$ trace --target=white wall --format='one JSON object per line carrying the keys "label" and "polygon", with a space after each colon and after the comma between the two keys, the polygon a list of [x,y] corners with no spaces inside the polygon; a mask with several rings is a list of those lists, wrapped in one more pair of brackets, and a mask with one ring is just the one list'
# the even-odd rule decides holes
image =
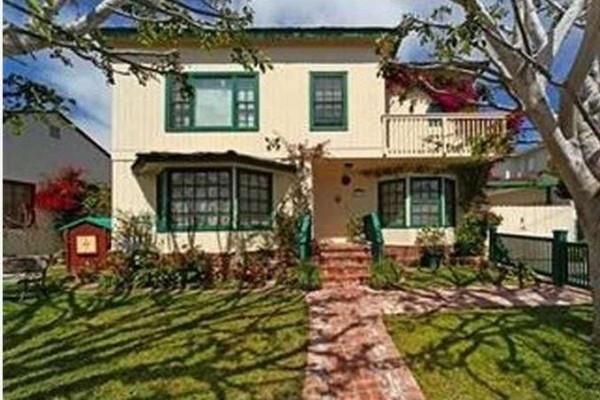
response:
{"label": "white wall", "polygon": [[551,237],[553,230],[568,230],[568,240],[575,241],[577,237],[577,217],[575,209],[572,205],[550,206],[537,206],[493,206],[489,209],[503,218],[501,223],[498,228],[498,232],[520,234],[529,234],[539,236]]}
{"label": "white wall", "polygon": [[[145,86],[140,85],[134,77],[117,76],[113,92],[113,158],[118,161],[132,161],[136,152],[151,151],[191,152],[196,151],[226,151],[232,149],[242,153],[275,159],[278,155],[266,151],[265,137],[281,136],[292,142],[301,142],[307,140],[314,143],[328,141],[328,150],[334,155],[346,156],[349,150],[356,156],[381,156],[380,119],[386,108],[386,101],[384,80],[378,76],[378,60],[374,52],[374,45],[350,46],[312,46],[270,47],[265,50],[273,60],[273,69],[259,76],[259,132],[165,132],[165,102],[166,84],[163,78],[149,81]],[[348,101],[348,131],[311,132],[309,117],[309,85],[311,72],[338,71],[347,73]],[[181,55],[187,71],[212,72],[243,71],[242,67],[229,61],[229,53],[225,50],[216,50],[209,53],[184,49]]]}
{"label": "white wall", "polygon": [[548,155],[543,147],[537,147],[539,148],[532,149],[523,153],[514,155],[495,165],[493,171],[494,176],[500,179],[518,179],[536,175],[546,170],[548,165]]}

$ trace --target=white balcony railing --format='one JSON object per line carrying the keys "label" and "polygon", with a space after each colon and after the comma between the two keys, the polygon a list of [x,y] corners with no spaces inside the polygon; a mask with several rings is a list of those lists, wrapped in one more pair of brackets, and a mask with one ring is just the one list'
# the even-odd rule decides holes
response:
{"label": "white balcony railing", "polygon": [[382,133],[384,154],[393,157],[434,157],[445,156],[468,157],[473,155],[473,147],[479,140],[489,135],[503,134],[506,130],[506,115],[499,113],[442,113],[438,114],[417,115],[413,114],[402,115],[388,114],[382,115]]}

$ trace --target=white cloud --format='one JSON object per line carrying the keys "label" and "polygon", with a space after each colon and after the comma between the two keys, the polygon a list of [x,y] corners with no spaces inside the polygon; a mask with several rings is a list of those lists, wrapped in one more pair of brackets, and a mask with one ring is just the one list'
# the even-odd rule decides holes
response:
{"label": "white cloud", "polygon": [[439,4],[440,0],[432,0],[426,3],[420,0],[294,0],[290,1],[278,0],[255,0],[251,3],[255,13],[255,22],[257,26],[367,26],[371,25],[392,26],[400,21],[403,13],[412,12],[426,12]]}
{"label": "white cloud", "polygon": [[79,126],[106,148],[110,150],[110,88],[100,71],[87,62],[73,57],[74,66],[70,68],[58,63],[48,63],[42,78],[54,86],[64,96],[74,99],[76,103],[69,116]]}

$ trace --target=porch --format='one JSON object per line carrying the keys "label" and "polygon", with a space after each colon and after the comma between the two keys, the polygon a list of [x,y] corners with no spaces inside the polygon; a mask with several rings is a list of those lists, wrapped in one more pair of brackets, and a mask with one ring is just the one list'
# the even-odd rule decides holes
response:
{"label": "porch", "polygon": [[458,217],[457,202],[458,190],[455,175],[448,169],[440,168],[440,163],[452,164],[448,161],[436,161],[436,172],[423,172],[431,162],[426,160],[404,163],[391,159],[323,159],[313,163],[312,170],[314,237],[317,242],[323,244],[347,243],[352,241],[365,215],[375,212],[379,214],[382,226],[383,239],[386,245],[400,247],[414,247],[418,233],[424,226],[432,226],[444,228],[448,242],[452,243],[454,239],[454,227]]}

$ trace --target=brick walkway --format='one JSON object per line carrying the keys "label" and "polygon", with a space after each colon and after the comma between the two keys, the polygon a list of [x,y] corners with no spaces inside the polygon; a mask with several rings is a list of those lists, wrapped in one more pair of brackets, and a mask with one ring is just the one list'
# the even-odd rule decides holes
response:
{"label": "brick walkway", "polygon": [[402,359],[386,329],[382,318],[384,314],[409,313],[419,314],[444,310],[475,308],[579,304],[592,302],[589,293],[572,288],[558,289],[551,286],[519,290],[498,289],[489,287],[454,290],[421,290],[378,292],[364,287],[354,286],[344,287],[339,285],[308,294],[310,326],[307,373],[303,396],[308,400],[331,400],[335,399],[352,400],[390,399],[399,400],[420,400],[424,397],[416,381]]}

